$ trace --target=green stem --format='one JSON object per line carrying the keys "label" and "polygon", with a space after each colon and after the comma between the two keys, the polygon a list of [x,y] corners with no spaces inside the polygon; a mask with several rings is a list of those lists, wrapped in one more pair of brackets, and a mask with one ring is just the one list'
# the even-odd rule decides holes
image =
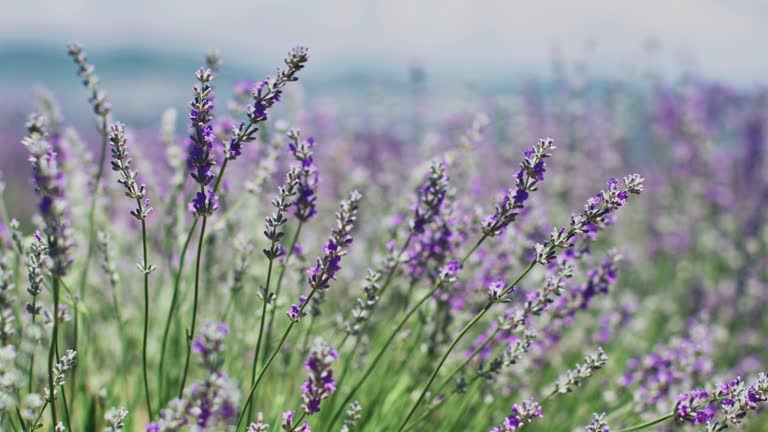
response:
{"label": "green stem", "polygon": [[[144,279],[144,317],[143,336],[142,357],[143,377],[145,390],[145,394],[148,417],[151,419],[153,415],[148,379],[147,360],[147,349],[149,321],[149,283],[150,265],[148,262],[148,254],[147,235],[146,222],[143,217],[141,221],[142,233],[143,267]],[[142,203],[137,198],[138,213],[143,215]]]}
{"label": "green stem", "polygon": [[[296,325],[298,321],[291,321],[291,322],[283,334],[277,346],[270,356],[265,364],[260,371],[256,379],[252,385],[248,393],[248,396],[241,412],[240,412],[235,430],[238,430],[251,404],[256,389],[264,376],[266,371],[269,367],[274,359],[280,351],[292,329]],[[305,308],[310,302],[316,291],[313,289],[307,297],[307,298],[300,308],[299,315],[300,317]]]}
{"label": "green stem", "polygon": [[55,400],[53,368],[55,363],[54,359],[56,346],[56,342],[58,337],[58,329],[59,289],[59,281],[58,276],[54,275],[53,280],[53,287],[52,287],[54,303],[53,312],[53,316],[54,322],[52,332],[48,358],[48,372],[49,398],[51,402],[51,411],[52,427],[55,427],[58,423]]}
{"label": "green stem", "polygon": [[[30,366],[29,366],[28,389],[28,393],[32,393],[33,383],[34,367],[35,359],[34,346],[31,353]],[[37,307],[36,302],[37,296],[33,296],[32,305],[32,325],[34,328],[37,313],[35,313]]]}
{"label": "green stem", "polygon": [[[185,261],[186,254],[199,219],[195,218],[183,245],[179,259],[179,265],[175,277],[171,301],[168,312],[163,335],[158,373],[158,392],[159,398],[163,398],[163,385],[164,369],[167,345],[170,332],[171,323],[177,306],[180,283]],[[162,406],[162,400],[160,400],[158,405]]]}
{"label": "green stem", "polygon": [[[488,302],[475,316],[471,321],[466,324],[452,342],[434,370],[424,387],[418,399],[413,405],[397,431],[403,431],[408,422],[414,414],[417,408],[424,398],[434,380],[450,354],[458,343],[464,336],[488,311],[493,306],[494,302]],[[535,265],[537,261],[532,261],[527,267],[512,283],[508,285],[502,293],[501,298],[527,275]],[[476,246],[473,250],[477,248]]]}
{"label": "green stem", "polygon": [[291,240],[285,257],[281,263],[275,290],[275,304],[271,310],[268,323],[266,326],[266,331],[264,349],[265,353],[271,351],[272,333],[277,306],[277,300],[280,294],[283,280],[289,260],[293,256],[294,250],[302,230],[304,221],[300,220],[295,232]]}
{"label": "green stem", "polygon": [[658,424],[663,422],[675,416],[673,412],[653,420],[637,425],[622,429],[621,429],[616,432],[628,432],[642,430]]}
{"label": "green stem", "polygon": [[[259,331],[252,364],[251,377],[251,387],[254,383],[256,378],[257,366],[259,361],[263,334],[267,311],[267,306],[270,296],[269,292],[274,259],[269,259],[267,276],[262,301],[262,312],[260,320]],[[252,413],[253,405],[250,405],[248,412],[248,419],[252,419]],[[276,242],[271,242],[270,250],[274,249]]]}
{"label": "green stem", "polygon": [[[167,347],[171,324],[175,312],[178,299],[178,294],[185,261],[186,254],[199,219],[195,218],[193,222],[182,248],[179,259],[179,265],[175,276],[173,293],[164,330],[161,349],[160,361],[158,371],[158,392],[159,398],[163,398],[163,376]],[[225,158],[214,185],[214,194],[218,191],[229,160]],[[160,400],[158,405],[162,405],[162,400]]]}
{"label": "green stem", "polygon": [[191,326],[187,334],[187,351],[184,370],[182,376],[181,383],[178,394],[181,398],[184,389],[188,373],[190,358],[191,354],[192,340],[194,336],[196,323],[199,292],[199,288],[200,272],[203,246],[207,220],[207,216],[202,216],[202,222],[201,229],[198,241],[198,245],[196,259],[195,274],[194,291],[192,317]]}
{"label": "green stem", "polygon": [[299,426],[306,415],[306,411],[302,411],[301,415],[293,422],[293,426],[291,428],[289,432],[292,432],[296,430]]}
{"label": "green stem", "polygon": [[435,392],[435,394],[439,394],[446,386],[450,384],[455,376],[460,372],[490,343],[494,340],[497,334],[501,331],[501,327],[497,327],[492,334],[469,355],[465,361],[452,371]]}

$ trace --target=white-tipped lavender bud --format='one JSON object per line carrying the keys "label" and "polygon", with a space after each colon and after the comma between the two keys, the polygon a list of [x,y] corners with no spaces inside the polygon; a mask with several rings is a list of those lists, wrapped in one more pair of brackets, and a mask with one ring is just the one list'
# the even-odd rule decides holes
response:
{"label": "white-tipped lavender bud", "polygon": [[128,414],[128,410],[123,407],[119,408],[119,409],[112,407],[104,415],[104,419],[106,426],[103,432],[122,432],[125,426],[124,423],[126,418]]}
{"label": "white-tipped lavender bud", "polygon": [[601,369],[607,362],[607,357],[602,348],[598,348],[596,351],[585,356],[583,363],[576,365],[576,367],[560,377],[556,380],[554,393],[567,393],[572,391],[577,387],[581,386],[585,380],[592,376],[595,371]]}

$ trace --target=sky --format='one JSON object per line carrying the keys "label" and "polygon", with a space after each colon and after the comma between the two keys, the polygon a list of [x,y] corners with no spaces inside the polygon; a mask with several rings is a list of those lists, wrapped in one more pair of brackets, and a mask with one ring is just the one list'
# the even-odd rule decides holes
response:
{"label": "sky", "polygon": [[669,73],[692,72],[702,77],[749,83],[762,82],[768,77],[768,57],[762,49],[768,37],[768,0],[725,1],[707,0],[565,0],[561,1],[469,0],[334,0],[164,1],[25,0],[9,2],[0,15],[0,45],[35,44],[59,46],[76,39],[92,50],[127,48],[197,55],[212,48],[219,48],[225,58],[234,58],[245,66],[279,58],[293,45],[302,44],[310,47],[315,66],[330,71],[343,67],[383,67],[416,61],[459,75],[487,75],[520,71],[536,74],[552,65],[553,53],[570,60],[584,60],[595,73],[622,74],[627,70],[648,67]]}

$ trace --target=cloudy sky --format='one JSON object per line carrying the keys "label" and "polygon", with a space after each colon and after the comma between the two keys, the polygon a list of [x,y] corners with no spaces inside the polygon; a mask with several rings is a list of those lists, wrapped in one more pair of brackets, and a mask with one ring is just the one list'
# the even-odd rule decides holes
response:
{"label": "cloudy sky", "polygon": [[[75,38],[92,49],[136,48],[145,47],[157,51],[169,50],[192,55],[217,46],[227,58],[236,57],[241,64],[256,64],[261,57],[278,58],[292,45],[305,44],[312,49],[314,63],[330,69],[342,65],[382,65],[405,63],[417,59],[431,66],[460,72],[525,70],[533,73],[549,66],[554,51],[570,59],[587,58],[592,70],[620,74],[626,68],[651,65],[662,70],[695,70],[698,75],[742,82],[759,82],[768,77],[768,56],[763,52],[764,41],[768,40],[768,1],[757,0],[729,1],[703,0],[563,0],[559,1],[467,0],[268,0],[162,1],[23,0],[4,7],[0,19],[0,46],[21,43],[61,44]],[[648,46],[658,47],[650,55]]]}

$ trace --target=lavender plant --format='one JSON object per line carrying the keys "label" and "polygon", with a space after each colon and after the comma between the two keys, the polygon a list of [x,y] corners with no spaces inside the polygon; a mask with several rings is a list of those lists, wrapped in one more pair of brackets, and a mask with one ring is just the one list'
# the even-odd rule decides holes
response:
{"label": "lavender plant", "polygon": [[[432,430],[583,430],[590,432],[658,430],[759,431],[768,394],[763,347],[767,238],[762,222],[767,202],[763,148],[768,106],[762,93],[710,87],[693,81],[677,89],[653,82],[629,105],[618,87],[598,96],[558,77],[550,94],[524,89],[511,107],[501,98],[437,123],[420,116],[404,138],[401,118],[368,114],[362,123],[313,104],[314,93],[301,93],[296,80],[309,59],[306,48],[292,49],[274,76],[261,81],[232,81],[219,53],[211,51],[196,76],[187,120],[177,121],[174,110],[164,111],[159,132],[112,121],[112,108],[80,45],[69,47],[96,117],[101,153],[92,157],[88,134],[79,135],[50,92],[39,92],[22,143],[28,154],[37,206],[27,215],[13,176],[0,176],[0,430],[51,430],[268,432]],[[107,146],[118,183],[101,183]],[[534,132],[558,137],[558,155],[552,138],[533,140]],[[132,253],[141,247],[137,275]],[[640,156],[631,139],[647,146]],[[613,179],[612,173],[643,171]],[[235,82],[229,100],[226,82]],[[194,270],[184,263],[194,254]]]}

